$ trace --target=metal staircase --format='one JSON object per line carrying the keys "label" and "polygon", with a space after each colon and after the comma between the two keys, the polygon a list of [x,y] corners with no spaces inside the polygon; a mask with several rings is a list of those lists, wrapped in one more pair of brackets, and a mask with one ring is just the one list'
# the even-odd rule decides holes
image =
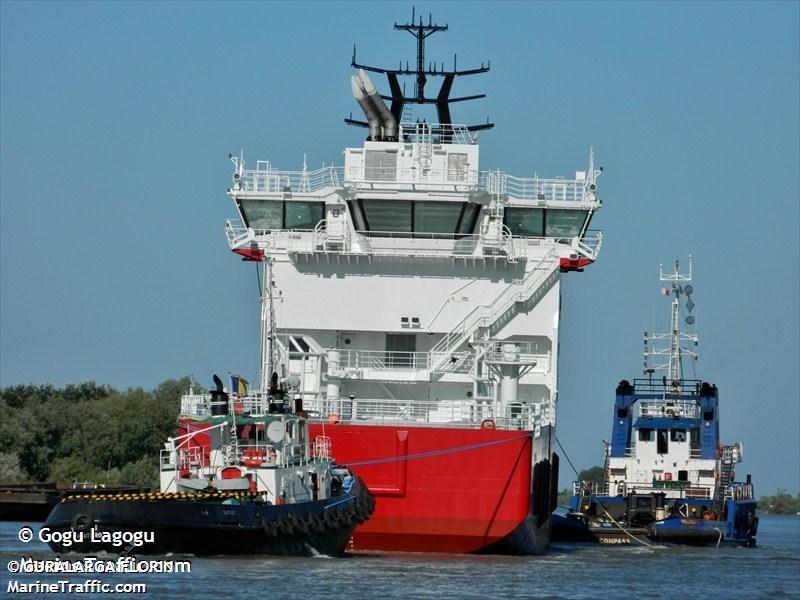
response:
{"label": "metal staircase", "polygon": [[544,293],[536,294],[558,271],[559,267],[555,245],[533,266],[524,278],[509,285],[491,304],[478,306],[441,338],[430,350],[432,372],[450,372],[450,366],[459,362],[452,359],[459,348],[473,336],[485,332],[489,333],[508,322],[519,309],[518,303],[530,303],[528,310],[539,301]]}
{"label": "metal staircase", "polygon": [[733,482],[734,476],[734,465],[738,460],[739,448],[735,445],[727,445],[722,447],[720,462],[720,475],[715,490],[713,509],[714,512],[721,516],[723,512],[726,493]]}

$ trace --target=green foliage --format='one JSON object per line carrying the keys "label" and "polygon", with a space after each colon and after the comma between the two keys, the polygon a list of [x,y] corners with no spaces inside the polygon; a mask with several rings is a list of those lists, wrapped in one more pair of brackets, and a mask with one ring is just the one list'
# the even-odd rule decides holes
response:
{"label": "green foliage", "polygon": [[156,390],[131,389],[121,392],[93,381],[59,388],[48,385],[21,385],[0,389],[0,483],[11,483],[15,480],[74,482],[79,481],[126,483],[155,487],[158,480],[158,455],[167,437],[174,434],[181,396],[188,389],[189,379],[164,381]]}
{"label": "green foliage", "polygon": [[593,467],[580,471],[578,479],[581,481],[587,481],[602,482],[604,473],[603,472],[603,466],[594,466]]}
{"label": "green foliage", "polygon": [[18,456],[14,453],[0,453],[0,482],[8,484],[16,484],[25,483],[26,479],[25,475],[20,467]]}
{"label": "green foliage", "polygon": [[800,493],[793,497],[786,489],[778,489],[775,495],[766,495],[761,497],[758,501],[758,511],[765,514],[790,515],[800,515]]}

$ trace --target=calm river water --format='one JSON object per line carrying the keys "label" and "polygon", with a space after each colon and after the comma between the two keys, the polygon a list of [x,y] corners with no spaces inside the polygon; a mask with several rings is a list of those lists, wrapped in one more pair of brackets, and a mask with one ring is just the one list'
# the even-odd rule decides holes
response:
{"label": "calm river water", "polygon": [[[593,598],[800,598],[800,517],[761,516],[757,548],[605,547],[586,545],[555,545],[547,555],[535,557],[503,557],[372,553],[352,555],[345,558],[191,558],[191,574],[106,575],[16,575],[8,573],[8,563],[27,555],[39,559],[55,556],[41,542],[21,543],[17,536],[22,523],[0,523],[0,550],[2,577],[2,596],[15,597],[7,592],[10,579],[21,582],[98,579],[108,583],[147,582],[148,592],[140,598],[247,598],[252,599],[301,598]],[[61,594],[20,594],[27,597],[57,597]],[[93,594],[80,597],[101,597]]]}

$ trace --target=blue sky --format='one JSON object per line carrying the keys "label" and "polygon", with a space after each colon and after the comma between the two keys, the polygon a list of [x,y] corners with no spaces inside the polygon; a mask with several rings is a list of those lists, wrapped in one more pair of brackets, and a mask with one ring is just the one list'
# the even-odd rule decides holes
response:
{"label": "blue sky", "polygon": [[[232,370],[256,376],[258,310],[254,266],[238,262],[227,250],[221,225],[233,212],[225,193],[232,171],[226,155],[243,148],[249,160],[268,159],[280,168],[298,168],[306,152],[310,166],[341,161],[341,148],[359,144],[364,132],[344,126],[342,118],[358,111],[348,89],[353,42],[361,61],[390,66],[414,56],[413,39],[390,28],[410,16],[411,3],[21,3],[4,1],[0,7],[0,383],[100,381],[120,387],[152,387],[167,378]],[[605,230],[606,242],[597,265],[563,280],[559,437],[579,468],[599,463],[609,433],[615,382],[640,375],[640,337],[655,315],[664,322],[668,301],[659,296],[658,265],[693,253],[700,353],[697,374],[721,387],[723,439],[745,442],[744,472],[752,472],[760,492],[800,488],[799,311],[798,289],[800,164],[798,3],[473,3],[418,3],[417,10],[452,28],[429,39],[428,56],[450,63],[456,51],[460,68],[491,60],[491,73],[462,82],[456,93],[488,92],[487,100],[455,107],[458,120],[474,122],[490,117],[498,126],[481,137],[482,168],[499,168],[517,175],[568,175],[586,165],[590,144],[605,170],[599,184],[604,206],[592,225]]]}

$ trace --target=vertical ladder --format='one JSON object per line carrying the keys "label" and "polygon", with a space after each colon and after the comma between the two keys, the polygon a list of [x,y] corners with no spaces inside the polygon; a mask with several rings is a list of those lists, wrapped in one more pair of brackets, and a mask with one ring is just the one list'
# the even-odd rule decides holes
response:
{"label": "vertical ladder", "polygon": [[723,446],[722,449],[720,464],[720,474],[715,491],[713,510],[721,520],[724,507],[725,495],[726,491],[731,484],[733,479],[735,459],[734,454],[735,446]]}

